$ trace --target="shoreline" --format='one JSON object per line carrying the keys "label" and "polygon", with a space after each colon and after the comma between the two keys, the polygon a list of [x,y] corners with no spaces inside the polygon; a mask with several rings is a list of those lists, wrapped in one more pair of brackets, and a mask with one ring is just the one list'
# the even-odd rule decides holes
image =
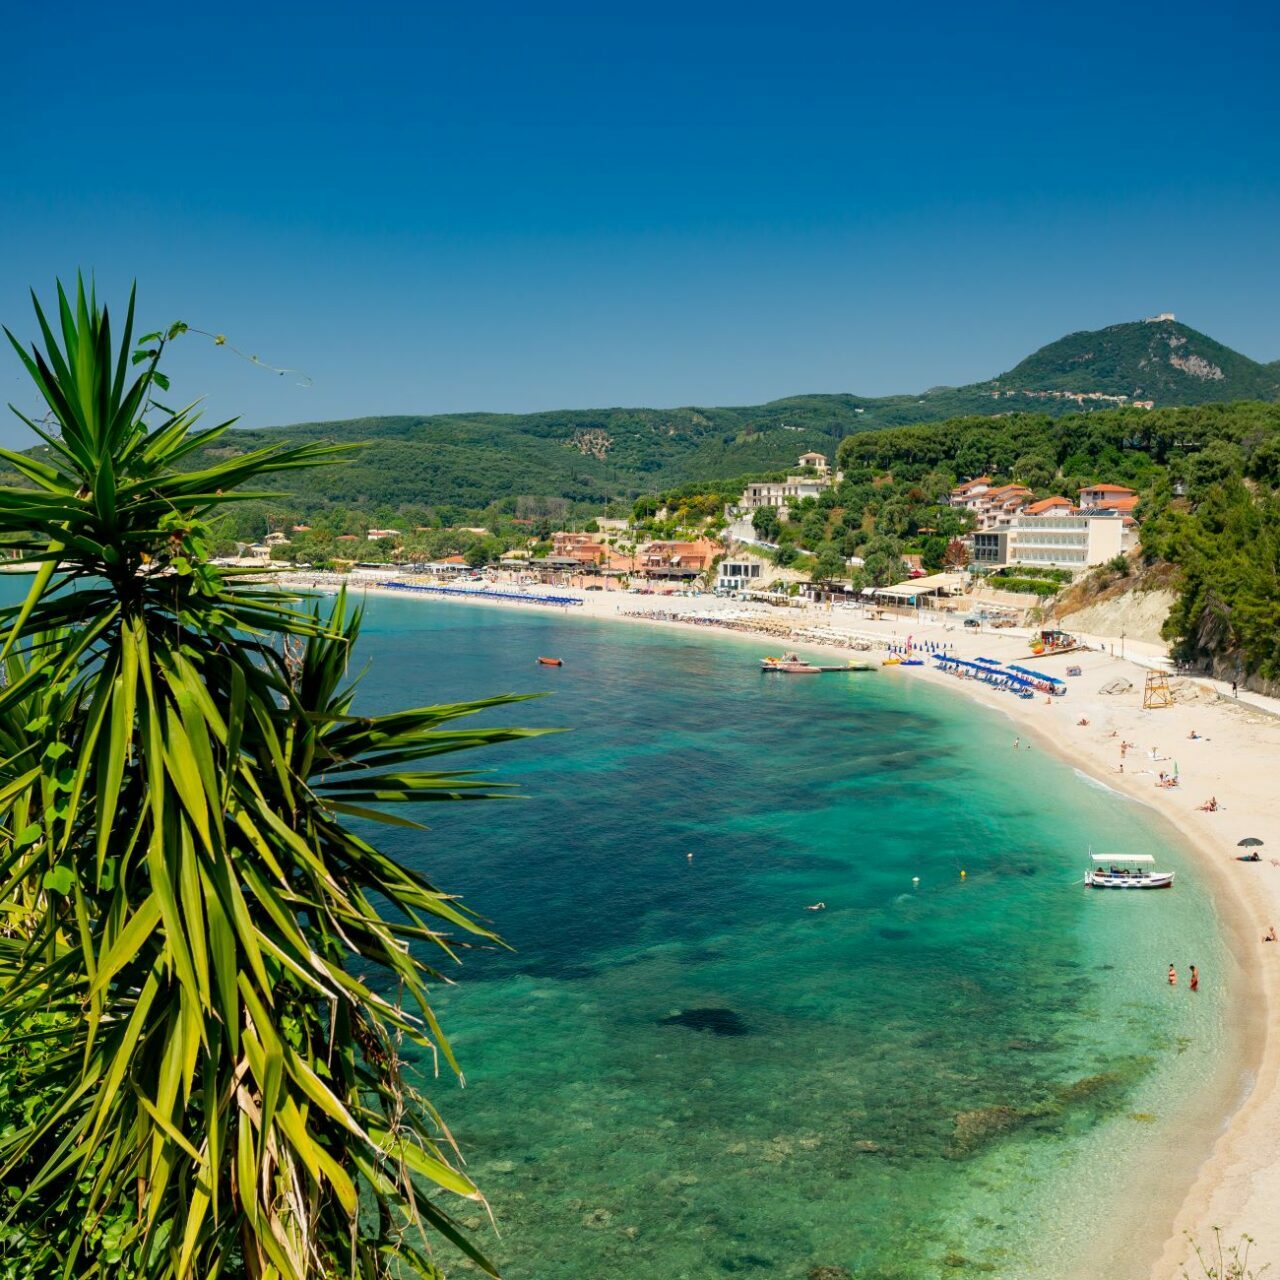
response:
{"label": "shoreline", "polygon": [[[1256,1238],[1250,1265],[1280,1267],[1280,1232],[1272,1225],[1280,1184],[1280,1038],[1269,1030],[1280,1004],[1280,946],[1267,947],[1260,938],[1280,917],[1279,845],[1266,848],[1260,865],[1235,862],[1237,840],[1254,834],[1270,841],[1270,759],[1280,764],[1280,720],[1251,702],[1234,702],[1193,679],[1174,679],[1180,699],[1171,707],[1143,711],[1140,698],[1147,665],[1095,650],[1033,660],[1055,675],[1074,663],[1084,674],[1069,681],[1067,698],[1020,700],[974,680],[960,680],[931,666],[884,669],[883,678],[917,679],[964,694],[1006,715],[1015,731],[1109,789],[1144,805],[1192,849],[1237,972],[1230,976],[1238,991],[1228,1014],[1235,1060],[1223,1062],[1228,1097],[1196,1109],[1191,1140],[1151,1180],[1159,1208],[1144,1203],[1141,1221],[1154,1223],[1126,1236],[1128,1259],[1142,1262],[1130,1273],[1154,1280],[1180,1280],[1193,1251],[1188,1236],[1204,1247],[1218,1226],[1227,1247],[1246,1234]],[[878,647],[905,642],[908,635],[947,644],[961,657],[990,656],[1002,662],[1031,661],[1025,631],[968,631],[939,614],[875,620],[817,606],[789,609],[749,606],[702,597],[648,596],[556,588],[556,594],[580,597],[581,607],[540,606],[456,593],[455,603],[539,611],[544,608],[581,618],[759,638],[826,655],[851,656],[851,641]],[[1154,775],[1172,757],[1182,785],[1173,790],[1156,789]],[[356,581],[348,591],[411,599],[415,593]],[[1113,697],[1098,688],[1120,678],[1132,682],[1131,691]],[[309,591],[311,575],[289,575],[281,584]],[[1211,795],[1219,798],[1219,811],[1205,814],[1194,806]],[[1120,773],[1119,742],[1137,743]],[[429,593],[421,599],[449,601],[452,594]],[[694,624],[692,614],[713,619]]]}

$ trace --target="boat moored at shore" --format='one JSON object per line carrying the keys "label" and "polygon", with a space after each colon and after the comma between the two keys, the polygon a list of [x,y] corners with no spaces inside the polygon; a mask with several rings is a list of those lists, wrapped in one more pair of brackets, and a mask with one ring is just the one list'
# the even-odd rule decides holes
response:
{"label": "boat moored at shore", "polygon": [[1150,855],[1103,854],[1090,854],[1091,864],[1085,875],[1084,883],[1087,887],[1122,889],[1159,889],[1172,887],[1175,873],[1155,871],[1155,858]]}
{"label": "boat moored at shore", "polygon": [[779,658],[767,656],[761,660],[761,667],[762,671],[786,674],[821,674],[821,668],[800,658],[796,652],[786,652]]}

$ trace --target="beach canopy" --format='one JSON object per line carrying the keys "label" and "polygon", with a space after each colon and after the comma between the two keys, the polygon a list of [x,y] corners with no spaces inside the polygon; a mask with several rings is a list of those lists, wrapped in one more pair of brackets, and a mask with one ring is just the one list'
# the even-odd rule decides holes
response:
{"label": "beach canopy", "polygon": [[1015,673],[1015,669],[988,665],[989,661],[972,661],[945,654],[933,654],[934,660],[945,670],[963,669],[973,672],[989,683],[1001,684],[1020,689],[1034,689],[1038,687],[1037,683],[1025,676]]}
{"label": "beach canopy", "polygon": [[1260,847],[1265,843],[1260,839],[1252,837],[1248,837],[1238,841],[1238,847]]}
{"label": "beach canopy", "polygon": [[1063,685],[1064,681],[1057,677],[1040,673],[1025,667],[1018,665],[1010,665],[1009,670],[1015,672],[1032,679],[1041,681],[1055,685]]}
{"label": "beach canopy", "polygon": [[1150,855],[1102,854],[1091,854],[1092,861],[1096,864],[1106,863],[1151,864],[1155,863],[1155,858]]}
{"label": "beach canopy", "polygon": [[908,599],[934,593],[957,594],[962,591],[966,581],[966,575],[959,573],[937,573],[885,587],[875,589],[875,594],[902,599]]}

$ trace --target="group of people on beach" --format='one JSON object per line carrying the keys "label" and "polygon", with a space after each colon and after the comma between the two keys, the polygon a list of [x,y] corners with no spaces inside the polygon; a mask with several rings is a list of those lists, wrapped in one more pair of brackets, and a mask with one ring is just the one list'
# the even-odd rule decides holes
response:
{"label": "group of people on beach", "polygon": [[[1197,991],[1199,986],[1199,973],[1196,965],[1192,963],[1189,967],[1189,986],[1191,991]],[[1178,982],[1178,975],[1174,963],[1169,963],[1167,981],[1170,986],[1176,986]]]}

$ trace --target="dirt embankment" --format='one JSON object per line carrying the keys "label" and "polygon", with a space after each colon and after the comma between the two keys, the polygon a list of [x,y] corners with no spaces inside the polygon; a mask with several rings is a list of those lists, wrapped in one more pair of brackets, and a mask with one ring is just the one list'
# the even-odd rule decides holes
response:
{"label": "dirt embankment", "polygon": [[1063,593],[1053,605],[1053,616],[1068,629],[1092,635],[1127,636],[1133,639],[1158,643],[1162,641],[1161,629],[1176,599],[1172,581],[1173,566],[1155,565],[1142,568],[1135,567],[1123,575],[1104,568],[1090,574]]}

